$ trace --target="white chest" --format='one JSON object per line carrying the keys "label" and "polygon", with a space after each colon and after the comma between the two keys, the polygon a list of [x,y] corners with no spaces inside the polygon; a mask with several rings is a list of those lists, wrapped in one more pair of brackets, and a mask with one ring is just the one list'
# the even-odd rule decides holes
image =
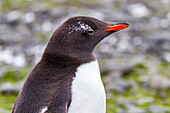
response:
{"label": "white chest", "polygon": [[77,70],[75,78],[73,79],[72,86],[72,100],[70,106],[68,110],[68,113],[106,113],[106,96],[103,84],[101,80],[101,78],[98,64],[97,60],[86,64],[84,64],[78,67]]}

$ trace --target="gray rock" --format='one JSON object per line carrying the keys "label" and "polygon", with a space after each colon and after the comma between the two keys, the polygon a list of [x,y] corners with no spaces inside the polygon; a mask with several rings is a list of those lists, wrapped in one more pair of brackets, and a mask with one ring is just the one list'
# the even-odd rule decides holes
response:
{"label": "gray rock", "polygon": [[170,108],[168,107],[161,106],[157,105],[150,105],[149,108],[150,112],[155,113],[162,113],[169,112],[170,110]]}
{"label": "gray rock", "polygon": [[1,88],[1,92],[4,93],[12,94],[15,93],[19,93],[19,92],[21,89],[23,85],[24,81],[20,81],[22,82],[19,82],[15,84],[13,84],[9,82],[2,83]]}
{"label": "gray rock", "polygon": [[136,18],[139,18],[144,17],[150,15],[150,11],[145,5],[141,3],[136,3],[138,4],[134,4],[128,5],[128,7],[127,8],[130,14]]}
{"label": "gray rock", "polygon": [[50,16],[54,18],[55,18],[55,20],[59,18],[63,18],[66,14],[67,16],[67,12],[68,13],[66,9],[68,8],[63,6],[59,6],[54,8],[53,8],[51,12],[50,10]]}
{"label": "gray rock", "polygon": [[12,11],[6,14],[5,16],[5,20],[7,23],[14,24],[20,22],[21,18],[23,17],[23,13],[22,12],[18,10],[13,10],[15,11]]}
{"label": "gray rock", "polygon": [[134,82],[128,82],[121,79],[117,79],[113,80],[109,78],[110,79],[104,79],[104,80],[107,85],[106,90],[109,91],[115,91],[121,94],[124,94],[127,89],[131,88],[134,84]]}
{"label": "gray rock", "polygon": [[6,43],[5,40],[1,39],[0,40],[0,45],[4,45]]}
{"label": "gray rock", "polygon": [[0,79],[3,78],[8,71],[9,67],[5,66],[4,66],[0,68]]}
{"label": "gray rock", "polygon": [[157,89],[166,89],[170,88],[170,79],[159,75],[144,75],[146,76],[141,76],[139,80],[142,82],[143,82],[149,85],[150,88]]}
{"label": "gray rock", "polygon": [[0,113],[10,113],[12,112],[8,110],[3,108],[0,108]]}
{"label": "gray rock", "polygon": [[42,28],[43,32],[47,32],[51,31],[52,27],[52,23],[50,21],[46,20],[42,23]]}
{"label": "gray rock", "polygon": [[152,103],[156,100],[152,97],[147,97],[143,98],[141,97],[140,99],[136,101],[138,105],[142,105],[146,103]]}
{"label": "gray rock", "polygon": [[117,104],[125,107],[126,110],[123,110],[117,113],[147,113],[145,110],[136,106],[135,107],[135,103],[136,102],[127,100],[124,98],[119,98],[117,102],[119,102]]}
{"label": "gray rock", "polygon": [[107,60],[107,62],[106,60],[104,64],[100,66],[101,70],[101,73],[118,72],[123,73],[129,71],[131,71],[133,68],[132,64],[126,64],[120,63],[116,63],[112,60]]}
{"label": "gray rock", "polygon": [[117,102],[119,102],[117,104],[123,105],[125,107],[131,105],[133,106],[135,104],[134,101],[128,100],[124,97],[120,97],[120,99],[119,97]]}
{"label": "gray rock", "polygon": [[14,65],[18,67],[24,67],[26,64],[25,59],[25,55],[23,53],[15,55],[13,53],[15,52],[11,51],[13,50],[7,49],[3,51],[1,51],[0,60],[0,62],[3,62],[7,64],[11,64]]}
{"label": "gray rock", "polygon": [[164,54],[163,52],[162,58],[166,61],[170,63],[170,52],[165,52]]}
{"label": "gray rock", "polygon": [[33,12],[29,12],[25,14],[23,18],[23,22],[26,24],[27,24],[31,23],[35,21],[35,13]]}
{"label": "gray rock", "polygon": [[126,108],[127,108],[127,112],[125,113],[146,113],[144,109],[137,107],[133,105],[127,105]]}
{"label": "gray rock", "polygon": [[112,1],[113,0],[104,0],[100,1],[94,0],[80,0],[83,4],[90,6],[88,7],[93,7],[91,6],[96,7],[100,7],[100,8],[105,6],[107,9],[107,7],[111,8],[111,5],[113,8]]}

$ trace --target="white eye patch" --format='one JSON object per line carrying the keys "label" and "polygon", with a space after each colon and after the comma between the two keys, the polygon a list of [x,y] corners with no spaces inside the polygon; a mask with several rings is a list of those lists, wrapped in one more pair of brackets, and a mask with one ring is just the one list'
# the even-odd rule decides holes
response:
{"label": "white eye patch", "polygon": [[69,32],[68,35],[72,34],[74,32],[80,31],[93,30],[89,25],[85,24],[80,21],[78,21],[78,25],[77,26],[73,25],[70,25],[69,29],[68,27]]}
{"label": "white eye patch", "polygon": [[78,24],[79,24],[81,29],[86,30],[91,30],[92,29],[89,25],[82,23],[79,21]]}

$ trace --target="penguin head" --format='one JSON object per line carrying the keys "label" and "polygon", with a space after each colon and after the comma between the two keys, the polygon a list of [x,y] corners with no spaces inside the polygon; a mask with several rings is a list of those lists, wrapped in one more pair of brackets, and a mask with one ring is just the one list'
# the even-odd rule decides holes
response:
{"label": "penguin head", "polygon": [[87,55],[92,55],[92,53],[96,45],[103,39],[109,35],[123,29],[127,28],[130,25],[126,23],[120,23],[112,24],[107,22],[101,21],[92,17],[79,16],[77,17],[73,17],[65,21],[53,34],[49,42],[45,51],[46,53],[55,54],[56,56],[78,58],[80,59],[89,56]]}

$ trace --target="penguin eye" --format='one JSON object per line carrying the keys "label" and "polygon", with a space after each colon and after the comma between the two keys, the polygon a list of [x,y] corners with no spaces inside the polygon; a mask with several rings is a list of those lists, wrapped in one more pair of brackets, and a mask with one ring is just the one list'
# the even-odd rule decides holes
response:
{"label": "penguin eye", "polygon": [[88,35],[93,35],[94,32],[95,31],[91,29],[87,31]]}

